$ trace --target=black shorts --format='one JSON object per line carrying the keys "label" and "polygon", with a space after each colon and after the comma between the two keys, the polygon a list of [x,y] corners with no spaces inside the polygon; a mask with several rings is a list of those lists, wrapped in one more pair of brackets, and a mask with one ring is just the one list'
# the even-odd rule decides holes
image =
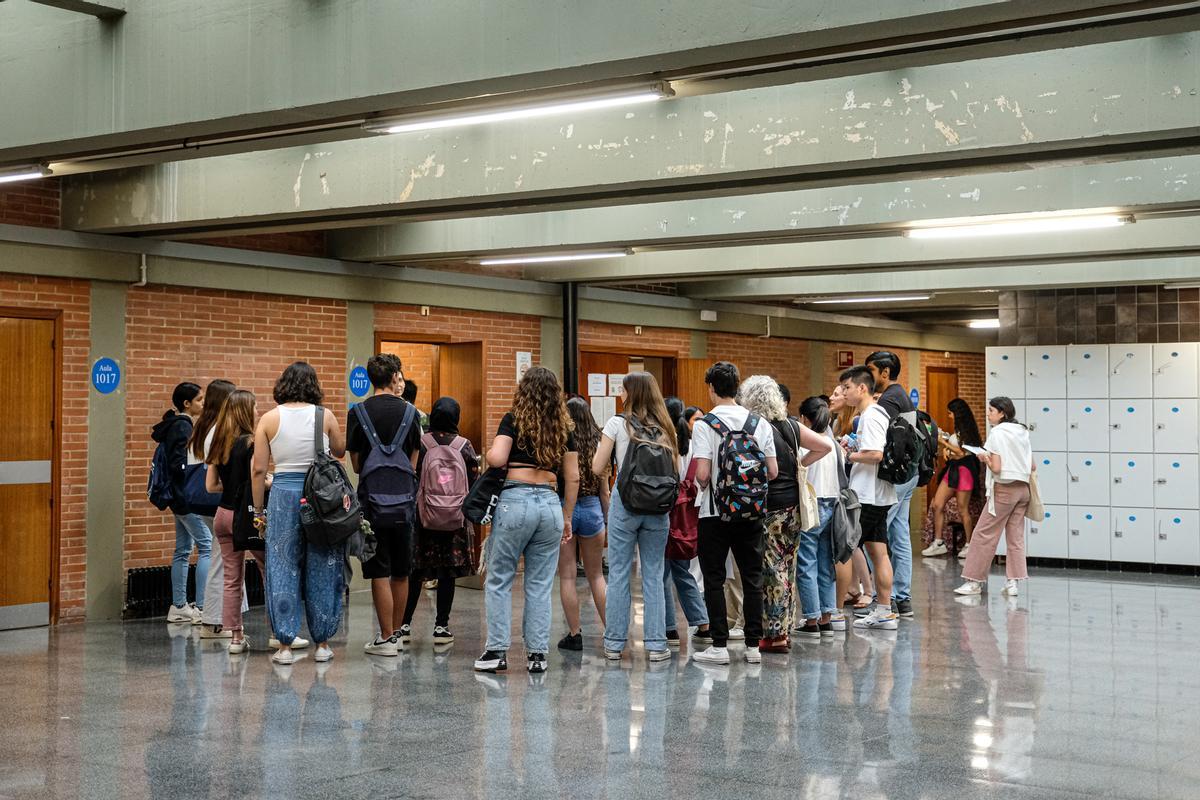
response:
{"label": "black shorts", "polygon": [[376,555],[362,565],[363,577],[367,579],[405,579],[412,573],[413,557],[413,529],[411,525],[398,526],[373,526],[378,545]]}
{"label": "black shorts", "polygon": [[860,521],[862,533],[861,542],[865,543],[872,542],[889,544],[887,517],[892,506],[884,506],[870,505],[863,503],[861,507]]}

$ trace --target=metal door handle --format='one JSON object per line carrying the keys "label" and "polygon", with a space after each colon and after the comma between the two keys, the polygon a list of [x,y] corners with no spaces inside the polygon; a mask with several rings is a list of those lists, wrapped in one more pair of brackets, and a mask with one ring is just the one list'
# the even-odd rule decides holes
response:
{"label": "metal door handle", "polygon": [[1117,538],[1121,538],[1123,534],[1122,533],[1122,532],[1118,530],[1119,531],[1114,531],[1114,537]]}
{"label": "metal door handle", "polygon": [[1117,484],[1123,483],[1122,482],[1122,478],[1118,477],[1117,477],[1112,481]]}
{"label": "metal door handle", "polygon": [[1121,427],[1119,423],[1115,423],[1110,426],[1110,427],[1115,430],[1119,430]]}
{"label": "metal door handle", "polygon": [[1074,536],[1079,536],[1081,532],[1077,529],[1072,529],[1071,531],[1071,535]]}
{"label": "metal door handle", "polygon": [[1159,540],[1167,540],[1167,534],[1163,533],[1159,533],[1158,536]]}
{"label": "metal door handle", "polygon": [[1079,478],[1076,476],[1072,475],[1070,478],[1071,482],[1079,482]]}
{"label": "metal door handle", "polygon": [[1071,423],[1069,427],[1069,428],[1073,430],[1078,429],[1079,425],[1078,423]]}
{"label": "metal door handle", "polygon": [[993,377],[998,377],[998,373],[996,371],[992,371],[988,373],[988,374]]}
{"label": "metal door handle", "polygon": [[1159,430],[1163,430],[1166,428],[1165,424],[1156,424],[1156,429]]}
{"label": "metal door handle", "polygon": [[1161,479],[1161,478],[1156,480],[1156,484],[1163,485],[1167,483],[1167,479]]}
{"label": "metal door handle", "polygon": [[1031,534],[1036,534],[1039,532],[1039,528],[1032,525],[1030,530]]}
{"label": "metal door handle", "polygon": [[1032,431],[1032,430],[1036,430],[1037,426],[1037,422],[1032,422],[1028,424],[1028,429]]}

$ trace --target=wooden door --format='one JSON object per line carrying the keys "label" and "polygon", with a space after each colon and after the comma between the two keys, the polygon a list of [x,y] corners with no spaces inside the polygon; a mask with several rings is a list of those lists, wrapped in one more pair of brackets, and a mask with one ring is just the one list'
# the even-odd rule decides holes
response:
{"label": "wooden door", "polygon": [[[626,375],[628,371],[630,358],[628,354],[597,352],[588,351],[580,353],[579,392],[590,401],[593,396],[600,397],[607,396],[607,376],[611,374]],[[589,394],[588,379],[589,374],[605,374],[605,394],[593,395]],[[618,414],[622,412],[622,403],[618,396],[615,400],[615,409]],[[608,420],[601,420],[597,423],[602,426]]]}
{"label": "wooden door", "polygon": [[685,406],[695,406],[705,411],[709,411],[710,405],[707,386],[704,380],[705,374],[711,363],[708,359],[681,358],[676,361],[676,391]]}
{"label": "wooden door", "polygon": [[958,397],[958,368],[928,367],[926,371],[926,382],[928,395],[926,399],[926,410],[937,424],[940,430],[950,432],[954,431],[953,419],[947,408],[948,404],[954,399]]}
{"label": "wooden door", "polygon": [[55,444],[54,426],[55,406],[55,320],[0,317],[0,407],[6,414],[5,424],[0,427],[0,629],[46,625],[50,620],[52,557],[54,539],[52,479]]}
{"label": "wooden door", "polygon": [[[438,345],[436,364],[436,390],[439,396],[448,396],[457,400],[461,408],[460,433],[469,440],[477,453],[482,453],[485,440],[485,416],[483,382],[483,346],[481,341]],[[437,397],[430,399],[430,408]]]}

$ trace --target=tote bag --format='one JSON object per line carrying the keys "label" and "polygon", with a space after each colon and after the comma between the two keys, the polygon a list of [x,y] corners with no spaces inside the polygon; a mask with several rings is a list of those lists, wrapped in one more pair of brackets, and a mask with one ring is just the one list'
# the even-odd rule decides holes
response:
{"label": "tote bag", "polygon": [[788,427],[794,434],[793,441],[786,443],[794,454],[797,468],[798,496],[797,510],[799,517],[801,530],[806,531],[813,529],[820,524],[819,508],[815,490],[807,478],[808,467],[800,465],[799,442],[800,436],[797,423],[789,418]]}
{"label": "tote bag", "polygon": [[1035,522],[1042,522],[1045,518],[1045,509],[1041,498],[1036,471],[1030,473],[1028,484],[1030,492],[1030,498],[1025,515],[1025,518]]}

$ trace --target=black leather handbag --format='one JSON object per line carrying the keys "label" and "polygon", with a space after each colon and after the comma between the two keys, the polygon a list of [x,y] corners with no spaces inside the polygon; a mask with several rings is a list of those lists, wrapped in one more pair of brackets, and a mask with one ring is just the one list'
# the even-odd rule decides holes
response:
{"label": "black leather handbag", "polygon": [[473,484],[464,502],[463,509],[464,516],[472,522],[481,525],[490,524],[497,503],[507,478],[507,467],[490,467]]}

